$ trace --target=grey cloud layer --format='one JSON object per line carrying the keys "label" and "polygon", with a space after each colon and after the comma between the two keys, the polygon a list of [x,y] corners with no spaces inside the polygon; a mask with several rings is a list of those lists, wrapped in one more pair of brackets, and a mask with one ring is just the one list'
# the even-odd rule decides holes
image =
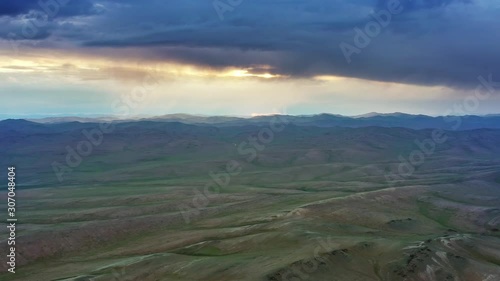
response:
{"label": "grey cloud layer", "polygon": [[94,4],[91,0],[75,0],[71,1],[67,0],[53,0],[55,1],[47,0],[19,0],[15,1],[0,1],[0,16],[17,16],[30,13],[30,11],[43,10],[42,6],[48,6],[53,3],[58,3],[58,5],[65,6],[65,9],[61,10],[59,14],[60,17],[66,16],[70,16],[87,15],[95,13],[95,9]]}
{"label": "grey cloud layer", "polygon": [[[212,1],[194,0],[174,0],[168,1],[154,0],[130,1],[94,1],[91,6],[99,9],[100,13],[91,13],[82,8],[78,9],[72,8],[73,17],[57,19],[45,31],[43,38],[47,41],[71,43],[83,52],[98,52],[104,48],[133,49],[132,55],[145,59],[185,62],[216,68],[231,66],[248,67],[270,64],[274,73],[302,77],[330,74],[386,81],[430,85],[444,85],[456,87],[471,87],[477,84],[476,77],[490,73],[500,75],[500,61],[498,28],[500,21],[500,6],[494,0],[401,0],[403,12],[393,16],[390,24],[359,54],[354,54],[349,65],[338,45],[343,41],[353,45],[354,27],[362,28],[373,19],[371,14],[385,8],[390,0],[307,0],[244,0],[231,11],[224,13],[224,20],[220,20]],[[0,5],[0,14],[12,19],[28,12],[30,8],[11,7],[6,9]]]}

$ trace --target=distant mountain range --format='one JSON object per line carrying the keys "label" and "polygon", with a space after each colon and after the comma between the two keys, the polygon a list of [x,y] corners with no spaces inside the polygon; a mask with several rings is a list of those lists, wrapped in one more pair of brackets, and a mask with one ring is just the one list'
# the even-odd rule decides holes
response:
{"label": "distant mountain range", "polygon": [[401,127],[415,129],[420,129],[437,128],[451,130],[465,130],[489,128],[500,128],[500,115],[495,115],[477,116],[473,115],[463,116],[440,116],[436,117],[424,115],[414,115],[402,113],[394,113],[384,114],[372,112],[367,114],[356,116],[346,116],[329,114],[307,115],[274,115],[258,116],[249,118],[228,116],[207,116],[184,114],[171,114],[145,118],[140,118],[120,119],[113,117],[90,118],[76,117],[55,117],[36,119],[28,119],[27,121],[40,124],[54,124],[75,122],[84,123],[97,123],[111,121],[122,123],[142,121],[165,122],[178,122],[186,124],[201,125],[209,125],[218,127],[233,126],[256,125],[266,125],[275,117],[285,118],[289,122],[299,126],[332,127],[352,127],[352,128],[373,126],[382,127]]}
{"label": "distant mountain range", "polygon": [[[65,176],[65,185],[132,179],[139,164],[146,168],[150,164],[159,165],[153,170],[148,170],[152,177],[164,178],[201,177],[208,174],[210,170],[235,157],[245,158],[252,154],[249,138],[257,136],[261,129],[269,127],[270,115],[246,119],[235,118],[222,121],[216,117],[204,119],[214,121],[220,125],[204,124],[188,124],[180,122],[138,121],[116,123],[113,130],[104,133],[99,130],[101,124],[76,122],[44,124],[23,120],[0,120],[0,165],[6,167],[13,164],[23,168],[23,185],[33,187],[51,186],[58,183],[52,164],[56,161],[60,163],[67,163],[71,153],[75,161],[74,151],[82,151],[81,143],[92,143],[89,156],[79,156],[84,160],[82,166]],[[247,170],[279,165],[283,167],[323,163],[351,163],[364,164],[397,162],[400,155],[408,156],[418,147],[414,141],[427,139],[433,136],[433,129],[415,129],[396,127],[373,126],[374,124],[423,126],[427,123],[414,122],[422,117],[408,117],[380,116],[364,118],[353,118],[325,115],[314,116],[286,116],[290,122],[281,132],[275,134],[275,139]],[[461,157],[497,157],[500,153],[500,129],[483,129],[448,131],[449,141],[434,148],[454,163]],[[464,121],[464,127],[482,126],[500,124],[483,117],[466,117]],[[379,182],[384,180],[384,173],[377,173]],[[439,118],[430,118],[436,122],[429,124],[439,126]],[[198,165],[186,164],[189,159]],[[245,125],[234,125],[240,122]]]}

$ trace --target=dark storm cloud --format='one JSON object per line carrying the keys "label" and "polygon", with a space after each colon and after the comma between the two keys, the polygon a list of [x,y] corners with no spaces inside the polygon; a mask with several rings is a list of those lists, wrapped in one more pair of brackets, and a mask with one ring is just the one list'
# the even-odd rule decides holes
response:
{"label": "dark storm cloud", "polygon": [[[405,12],[410,12],[419,10],[424,9],[431,9],[442,8],[451,4],[456,3],[471,3],[473,0],[410,0],[405,2]],[[377,5],[375,6],[379,9],[382,9],[387,6],[387,4],[392,0],[377,0]]]}
{"label": "dark storm cloud", "polygon": [[47,7],[52,5],[56,2],[58,6],[64,6],[64,8],[60,10],[59,16],[69,16],[86,15],[91,14],[96,12],[92,1],[88,0],[71,0],[73,1],[63,0],[59,1],[55,0],[2,0],[0,3],[0,16],[10,16],[15,17],[23,14],[27,14],[31,11],[42,11]]}
{"label": "dark storm cloud", "polygon": [[[17,40],[41,40],[49,38],[53,32],[59,31],[68,25],[67,20],[72,18],[85,16],[96,15],[101,12],[99,5],[89,0],[24,0],[20,1],[0,1],[0,39]],[[79,31],[75,29],[71,32]]]}
{"label": "dark storm cloud", "polygon": [[[500,42],[497,27],[500,23],[500,5],[492,0],[401,0],[402,12],[392,15],[389,25],[382,28],[380,34],[374,37],[366,47],[359,48],[360,52],[351,55],[349,64],[339,45],[343,42],[354,46],[355,28],[364,29],[365,25],[374,19],[373,14],[387,9],[392,0],[252,0],[232,1],[172,0],[108,1],[94,1],[93,6],[103,10],[101,14],[79,19],[78,24],[68,21],[59,23],[51,38],[56,42],[70,41],[83,52],[96,53],[109,49],[126,52],[140,59],[174,61],[200,65],[213,68],[234,67],[254,67],[258,65],[270,65],[273,72],[298,77],[306,77],[329,74],[385,81],[429,85],[444,85],[456,87],[471,87],[475,85],[477,76],[492,73],[500,77],[500,55],[497,51]],[[225,7],[222,21],[213,4],[218,3],[218,7]]]}

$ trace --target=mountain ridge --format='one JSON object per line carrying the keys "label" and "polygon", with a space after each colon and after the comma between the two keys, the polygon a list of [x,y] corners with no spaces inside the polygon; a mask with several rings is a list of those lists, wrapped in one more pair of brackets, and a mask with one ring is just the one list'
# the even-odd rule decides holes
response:
{"label": "mountain ridge", "polygon": [[[344,116],[326,113],[313,115],[265,115],[250,117],[224,116],[212,116],[181,114],[170,114],[145,118],[118,119],[113,117],[93,118],[65,117],[34,119],[15,119],[16,120],[24,120],[38,124],[60,124],[72,122],[85,123],[94,123],[111,122],[122,123],[146,121],[161,122],[178,122],[186,124],[201,125],[209,125],[218,127],[252,125],[265,125],[277,118],[283,119],[290,123],[301,126],[328,127],[367,127],[371,126],[380,127],[401,127],[415,129],[428,129],[465,130],[488,128],[496,129],[500,128],[500,115],[489,115],[481,116],[475,115],[453,116],[437,116],[415,115],[397,112],[395,113],[373,113],[363,115],[353,116]],[[0,121],[2,122],[14,119]]]}

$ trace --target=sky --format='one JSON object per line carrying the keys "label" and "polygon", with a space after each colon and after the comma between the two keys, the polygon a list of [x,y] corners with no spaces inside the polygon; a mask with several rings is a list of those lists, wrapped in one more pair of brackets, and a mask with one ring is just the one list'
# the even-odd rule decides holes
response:
{"label": "sky", "polygon": [[480,77],[500,86],[500,56],[500,2],[492,0],[187,0],[23,0],[25,1],[0,1],[0,118],[27,118],[51,116],[142,115],[159,115],[173,113],[250,116],[269,113],[298,114],[328,113],[354,115],[370,112],[401,112],[433,115],[460,114],[487,114],[500,112],[500,96],[494,91],[486,98],[478,100],[475,93],[481,86]]}

